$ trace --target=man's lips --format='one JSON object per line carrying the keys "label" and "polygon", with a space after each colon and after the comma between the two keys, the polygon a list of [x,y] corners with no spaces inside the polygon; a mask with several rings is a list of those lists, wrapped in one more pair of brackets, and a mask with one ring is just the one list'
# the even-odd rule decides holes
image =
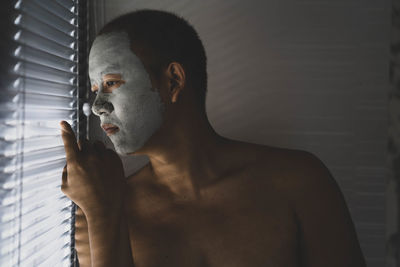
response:
{"label": "man's lips", "polygon": [[115,125],[106,123],[107,124],[102,124],[101,126],[103,129],[107,134],[107,136],[114,134],[115,132],[119,131],[119,128],[116,126]]}

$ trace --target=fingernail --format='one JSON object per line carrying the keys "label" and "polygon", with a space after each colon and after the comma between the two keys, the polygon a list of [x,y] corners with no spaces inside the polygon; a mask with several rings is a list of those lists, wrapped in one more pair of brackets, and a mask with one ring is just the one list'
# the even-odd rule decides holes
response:
{"label": "fingernail", "polygon": [[65,121],[61,121],[60,124],[62,130],[67,130],[66,126],[65,122],[66,123]]}

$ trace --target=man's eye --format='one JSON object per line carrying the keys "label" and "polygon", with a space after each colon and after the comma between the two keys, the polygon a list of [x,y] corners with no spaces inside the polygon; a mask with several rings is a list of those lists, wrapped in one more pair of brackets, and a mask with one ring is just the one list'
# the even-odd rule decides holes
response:
{"label": "man's eye", "polygon": [[111,87],[119,83],[117,82],[119,81],[107,81],[106,84],[107,86]]}

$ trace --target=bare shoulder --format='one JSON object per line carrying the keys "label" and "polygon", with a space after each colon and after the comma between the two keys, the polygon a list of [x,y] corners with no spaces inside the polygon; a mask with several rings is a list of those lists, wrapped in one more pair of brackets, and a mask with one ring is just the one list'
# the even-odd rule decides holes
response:
{"label": "bare shoulder", "polygon": [[310,152],[304,150],[279,147],[270,146],[240,141],[232,141],[232,147],[233,149],[241,154],[245,153],[247,158],[248,156],[255,160],[259,160],[259,163],[268,163],[264,161],[266,160],[271,161],[275,159],[282,164],[287,163],[295,163],[303,160],[320,161],[315,155]]}
{"label": "bare shoulder", "polygon": [[[246,155],[252,157],[251,165],[269,173],[271,171],[281,173],[285,182],[300,183],[307,182],[303,179],[331,179],[329,171],[325,164],[314,154],[305,150],[276,147],[246,143],[241,143],[242,149],[246,151]],[[291,179],[291,182],[285,179]],[[317,175],[321,178],[316,178]]]}
{"label": "bare shoulder", "polygon": [[316,165],[316,161],[315,156],[306,151],[269,146],[234,140],[230,140],[228,144],[219,158],[223,158],[219,166],[225,165],[226,172],[230,175],[223,175],[223,179],[217,183],[218,187],[215,189],[226,190],[232,193],[238,189],[245,194],[247,199],[253,197],[258,198],[263,196],[255,196],[252,191],[266,192],[262,195],[266,197],[272,194],[282,196],[287,193],[281,190],[289,190],[295,187],[297,182],[302,182],[298,175],[304,172],[305,166],[309,166]]}
{"label": "bare shoulder", "polygon": [[266,190],[274,188],[267,192],[280,194],[280,197],[285,198],[295,213],[296,221],[299,227],[302,262],[305,266],[351,266],[364,267],[365,263],[356,232],[345,198],[337,182],[323,161],[311,152],[300,150],[247,145],[248,153],[254,157],[253,164],[248,166],[258,171],[252,172],[259,176],[258,182]]}
{"label": "bare shoulder", "polygon": [[266,147],[259,157],[257,163],[260,169],[265,168],[270,172],[275,174],[265,178],[273,179],[275,184],[288,195],[286,196],[295,203],[305,198],[309,198],[313,195],[319,197],[320,194],[328,195],[344,203],[344,198],[340,188],[336,180],[333,176],[331,172],[322,160],[317,156],[309,151],[294,149],[280,148]]}
{"label": "bare shoulder", "polygon": [[246,168],[253,171],[258,177],[258,174],[269,180],[274,179],[283,184],[294,186],[300,183],[306,183],[305,179],[311,179],[319,175],[324,174],[326,179],[330,179],[328,170],[324,163],[315,155],[308,151],[303,150],[269,146],[237,141],[234,146],[236,153],[232,153],[246,162]]}
{"label": "bare shoulder", "polygon": [[[342,193],[335,179],[327,167],[319,157],[308,151],[297,149],[293,149],[254,144],[243,142],[235,142],[234,147],[236,159],[245,161],[243,172],[247,174],[243,176],[243,182],[251,184],[269,191],[268,192],[279,194],[288,200],[294,203],[312,195],[317,197],[322,191],[333,197],[343,202],[344,201]],[[232,165],[239,165],[237,163]]]}

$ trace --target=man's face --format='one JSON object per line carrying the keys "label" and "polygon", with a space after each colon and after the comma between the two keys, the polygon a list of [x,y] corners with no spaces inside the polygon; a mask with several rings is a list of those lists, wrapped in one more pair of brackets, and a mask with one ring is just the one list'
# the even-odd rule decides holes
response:
{"label": "man's face", "polygon": [[92,91],[96,91],[97,95],[93,103],[92,110],[96,115],[100,117],[101,125],[113,143],[118,154],[126,154],[134,152],[141,148],[157,129],[161,126],[163,119],[164,105],[157,90],[152,87],[150,77],[140,59],[134,54],[130,48],[130,41],[128,35],[124,32],[113,32],[98,36],[95,40],[92,46],[89,57],[89,75],[92,87]]}

